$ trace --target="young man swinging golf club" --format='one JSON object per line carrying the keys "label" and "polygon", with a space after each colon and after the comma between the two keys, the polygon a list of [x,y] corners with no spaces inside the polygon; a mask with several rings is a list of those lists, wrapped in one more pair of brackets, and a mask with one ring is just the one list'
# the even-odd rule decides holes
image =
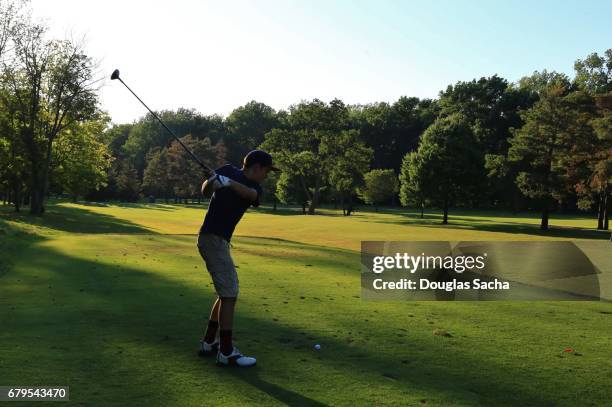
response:
{"label": "young man swinging golf club", "polygon": [[262,190],[260,185],[266,178],[270,171],[280,171],[273,164],[272,157],[267,152],[260,150],[253,150],[244,157],[242,170],[230,164],[218,168],[211,177],[204,181],[201,189],[204,196],[212,195],[204,221],[199,234],[197,246],[211,276],[218,297],[213,304],[204,338],[200,342],[201,348],[199,352],[203,356],[216,354],[218,365],[235,365],[243,367],[256,365],[256,358],[242,355],[232,343],[232,330],[235,305],[239,290],[238,276],[230,252],[230,240],[236,226],[249,206],[258,207]]}

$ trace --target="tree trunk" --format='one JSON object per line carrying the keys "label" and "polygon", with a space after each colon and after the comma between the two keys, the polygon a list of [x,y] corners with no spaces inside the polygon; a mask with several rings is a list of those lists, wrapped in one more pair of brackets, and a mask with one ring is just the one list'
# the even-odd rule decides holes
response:
{"label": "tree trunk", "polygon": [[609,193],[606,193],[604,203],[604,216],[603,229],[605,230],[609,230],[609,217],[610,211],[612,204]]}
{"label": "tree trunk", "polygon": [[548,203],[544,203],[544,206],[542,211],[542,215],[540,229],[543,230],[548,230],[549,220],[549,216]]}
{"label": "tree trunk", "polygon": [[[305,195],[310,202],[312,202],[312,197],[310,192],[306,185],[304,178],[301,176],[299,176],[299,179],[305,194]],[[302,202],[303,210],[304,215],[306,212],[305,208],[306,204],[306,202]]]}
{"label": "tree trunk", "polygon": [[312,195],[312,199],[310,200],[310,204],[308,209],[308,213],[309,215],[313,215],[315,214],[315,210],[318,205],[319,198],[320,194],[320,182],[318,178],[315,182],[315,188]]}
{"label": "tree trunk", "polygon": [[13,187],[13,193],[12,200],[14,204],[15,210],[15,212],[20,212],[20,206],[21,202],[20,193],[20,188],[19,183],[15,180]]}
{"label": "tree trunk", "polygon": [[30,214],[38,216],[42,216],[44,211],[43,202],[43,180],[41,175],[37,173],[38,171],[34,162],[32,168],[33,173],[32,176],[31,194],[30,209]]}
{"label": "tree trunk", "polygon": [[277,209],[277,200],[275,195],[274,194],[273,203],[273,211],[276,211]]}
{"label": "tree trunk", "polygon": [[598,215],[597,230],[603,230],[604,222],[604,211],[605,213],[604,206],[604,198],[603,193],[599,193],[598,206]]}
{"label": "tree trunk", "polygon": [[442,224],[448,224],[448,199],[445,199],[444,202],[444,208],[443,219]]}
{"label": "tree trunk", "polygon": [[47,141],[46,158],[39,160],[32,156],[31,170],[32,172],[32,183],[30,187],[30,214],[38,216],[42,216],[44,212],[44,200],[46,192],[46,187],[48,180],[52,140]]}
{"label": "tree trunk", "polygon": [[520,206],[520,197],[517,193],[513,193],[512,196],[512,204],[511,211],[513,215],[517,214],[519,212]]}
{"label": "tree trunk", "polygon": [[424,204],[425,203],[421,202],[421,212],[420,216],[422,220],[424,217]]}
{"label": "tree trunk", "polygon": [[350,216],[353,211],[353,207],[352,196],[349,194],[347,201],[346,210],[346,216]]}

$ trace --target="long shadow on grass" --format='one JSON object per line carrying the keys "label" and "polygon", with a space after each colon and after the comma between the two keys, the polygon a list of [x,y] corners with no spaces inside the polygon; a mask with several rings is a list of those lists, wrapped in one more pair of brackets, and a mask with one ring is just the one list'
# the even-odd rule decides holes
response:
{"label": "long shadow on grass", "polygon": [[43,216],[40,217],[32,216],[24,212],[16,213],[9,210],[0,210],[0,225],[6,221],[11,221],[19,223],[44,227],[60,231],[75,233],[88,233],[92,234],[111,233],[147,233],[154,234],[155,232],[127,220],[81,208],[72,206],[48,205]]}
{"label": "long shadow on grass", "polygon": [[455,225],[451,224],[443,225],[420,225],[424,227],[430,227],[457,229],[463,229],[512,234],[524,234],[536,236],[547,237],[577,239],[610,239],[610,232],[592,229],[586,229],[575,227],[570,227],[550,226],[547,231],[540,230],[538,225],[520,224],[497,224],[477,222],[472,222],[472,225]]}
{"label": "long shadow on grass", "polygon": [[[405,397],[410,390],[425,391],[434,398],[461,404],[472,404],[475,393],[481,403],[490,404],[497,400],[516,405],[555,404],[556,394],[543,394],[534,388],[512,388],[512,377],[529,378],[531,372],[485,360],[474,360],[463,354],[454,353],[442,367],[435,355],[428,356],[418,365],[403,365],[397,356],[383,356],[373,347],[369,349],[356,349],[331,336],[273,322],[240,309],[237,320],[237,336],[258,337],[257,345],[248,339],[241,341],[253,349],[257,346],[261,364],[250,373],[216,368],[210,363],[185,357],[193,352],[191,338],[197,338],[202,314],[214,298],[211,289],[199,288],[126,266],[118,266],[72,257],[51,248],[34,244],[20,260],[19,286],[31,287],[33,293],[31,301],[21,301],[18,286],[8,285],[3,292],[4,300],[15,304],[0,319],[3,325],[2,348],[5,383],[12,382],[14,373],[25,371],[41,382],[70,382],[69,377],[86,377],[91,378],[74,390],[74,401],[86,401],[90,404],[108,404],[107,385],[117,385],[118,379],[127,390],[115,394],[116,402],[133,403],[133,392],[143,385],[140,377],[153,348],[169,361],[185,361],[180,369],[201,371],[202,377],[235,378],[275,399],[291,405],[315,405],[322,402],[272,382],[276,376],[266,372],[278,363],[294,366],[304,363],[322,363],[353,377],[355,386],[367,386],[370,394],[376,384],[367,382],[373,373],[386,378],[395,391],[376,395],[388,403],[396,391]],[[120,342],[126,338],[142,346],[141,363],[125,366],[126,360],[122,355],[100,351],[101,337]],[[313,357],[307,334],[318,336],[331,352],[327,358]],[[50,351],[57,359],[33,365],[27,361],[35,347],[43,359]],[[172,394],[174,383],[164,382],[164,374],[156,377],[155,386]],[[313,386],[327,391],[335,385],[322,376]],[[42,283],[30,270],[44,271],[49,278]],[[66,331],[76,342],[74,352],[66,342]],[[127,368],[132,374],[118,377],[118,372]],[[279,342],[277,338],[297,338],[288,343]],[[484,372],[500,372],[498,377],[486,376]],[[479,371],[467,370],[463,366],[479,366]],[[155,401],[165,403],[162,390]],[[279,354],[294,360],[278,361]],[[372,339],[374,344],[387,339],[382,337]],[[291,378],[291,383],[303,380],[300,376]],[[206,398],[206,386],[198,385]],[[332,306],[317,310],[333,312]],[[355,388],[355,398],[361,393]],[[83,355],[81,349],[90,350]],[[537,381],[537,374],[530,381]]]}
{"label": "long shadow on grass", "polygon": [[161,203],[134,203],[112,202],[89,202],[79,202],[78,204],[83,206],[98,207],[109,207],[132,208],[147,209],[163,211],[174,211],[180,209],[179,204],[174,205]]}
{"label": "long shadow on grass", "polygon": [[[443,229],[453,229],[474,230],[499,233],[518,234],[524,234],[545,237],[580,239],[610,239],[610,232],[592,229],[586,229],[577,227],[555,226],[549,226],[549,230],[545,231],[539,229],[539,225],[533,224],[514,222],[513,223],[475,220],[472,218],[449,218],[449,224],[442,225],[439,218],[430,217],[429,219],[422,219],[418,218],[407,220],[389,220],[371,219],[366,221],[377,223],[407,225],[419,227]],[[453,223],[453,220],[468,223],[470,224],[461,224]]]}
{"label": "long shadow on grass", "polygon": [[[263,205],[253,210],[254,212],[267,214],[271,215],[286,216],[313,216],[311,215],[304,214],[301,207],[283,206],[278,206],[275,211],[272,206],[268,205]],[[322,208],[318,208],[315,212],[315,216],[332,217],[344,217],[340,209]]]}
{"label": "long shadow on grass", "polygon": [[[526,211],[516,212],[500,210],[453,208],[449,214],[449,219],[460,219],[471,220],[478,218],[488,217],[493,218],[524,219],[531,219],[538,223],[541,218],[541,214],[534,211]],[[363,213],[395,215],[412,218],[420,218],[421,214],[420,210],[405,208],[391,207],[393,208],[381,208],[377,211],[368,208],[361,211]],[[565,220],[590,220],[596,222],[594,216],[586,216],[583,212],[582,214],[568,213],[559,213],[557,212],[553,214],[552,221],[556,219]],[[443,215],[442,211],[434,208],[424,211],[424,217],[441,220]]]}

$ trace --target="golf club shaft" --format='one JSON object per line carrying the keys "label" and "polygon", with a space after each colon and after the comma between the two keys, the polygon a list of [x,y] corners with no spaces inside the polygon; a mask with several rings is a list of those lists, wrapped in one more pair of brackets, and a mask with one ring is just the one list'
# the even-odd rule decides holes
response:
{"label": "golf club shaft", "polygon": [[120,77],[118,77],[119,81],[137,98],[140,102],[159,122],[179,143],[184,149],[204,170],[206,175],[210,175],[213,171],[207,166],[188,148],[170,128],[142,101]]}

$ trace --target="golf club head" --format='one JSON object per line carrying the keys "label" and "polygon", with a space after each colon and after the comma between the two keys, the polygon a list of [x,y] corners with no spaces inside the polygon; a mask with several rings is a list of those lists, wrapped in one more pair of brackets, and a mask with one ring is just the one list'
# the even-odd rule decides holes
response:
{"label": "golf club head", "polygon": [[112,74],[111,76],[111,80],[119,79],[119,70],[117,69],[115,69]]}

